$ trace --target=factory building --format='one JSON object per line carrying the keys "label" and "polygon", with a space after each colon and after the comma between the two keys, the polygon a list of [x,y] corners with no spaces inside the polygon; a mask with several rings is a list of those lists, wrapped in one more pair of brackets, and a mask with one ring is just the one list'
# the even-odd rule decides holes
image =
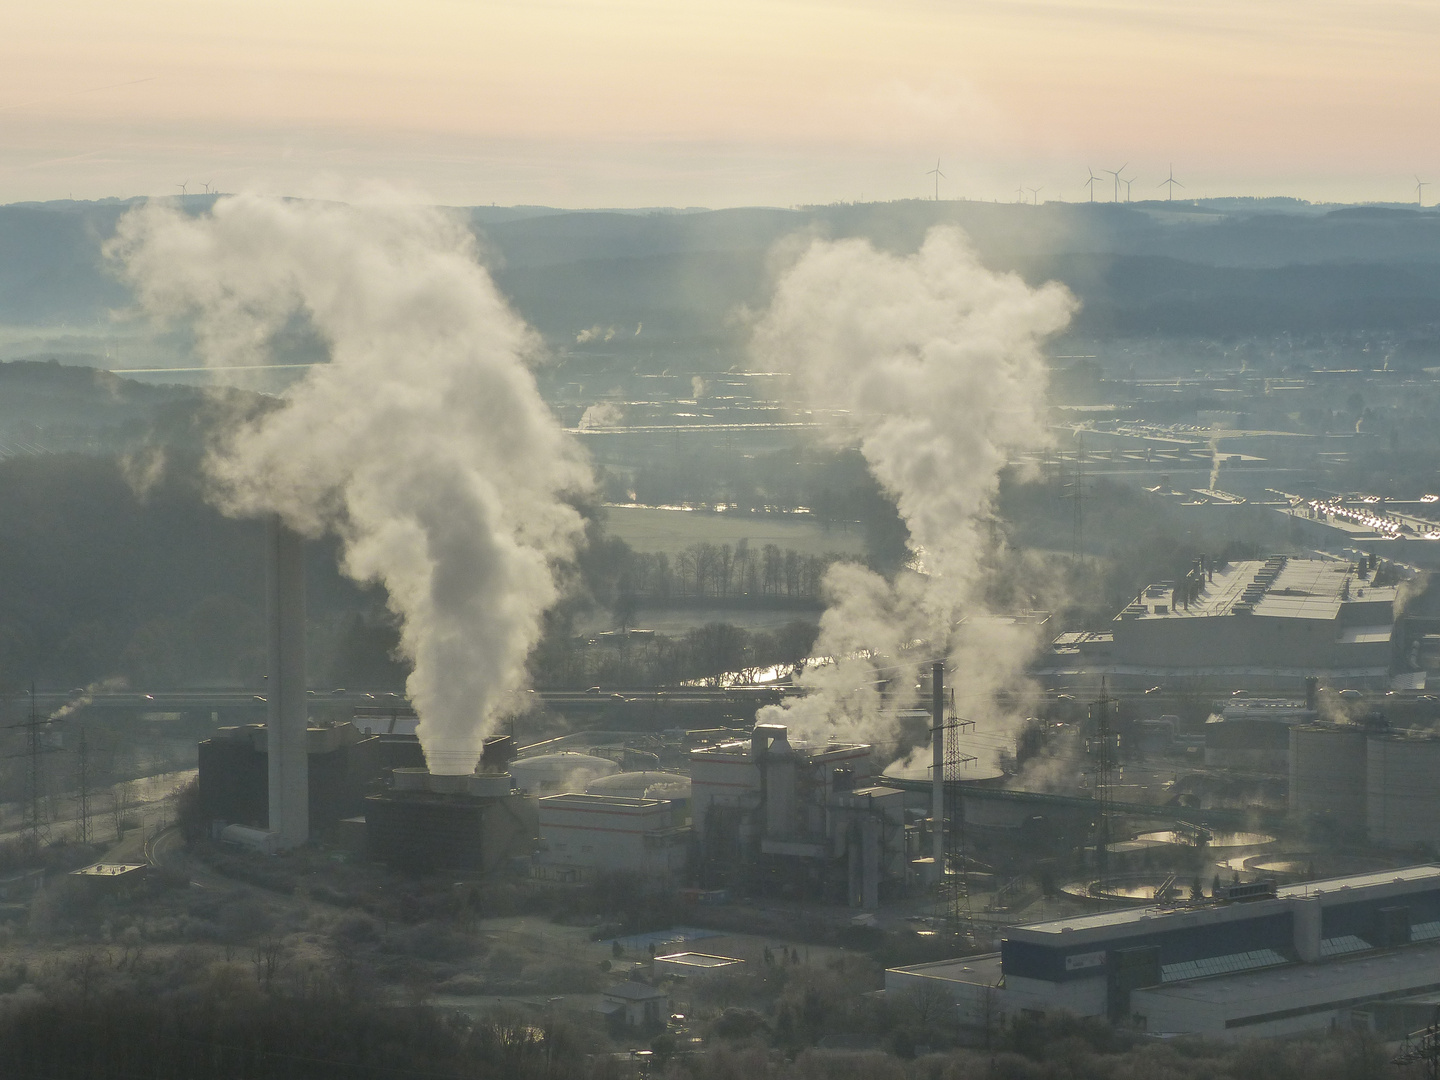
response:
{"label": "factory building", "polygon": [[[375,782],[393,768],[424,765],[419,743],[412,737],[366,736],[347,723],[325,728],[307,728],[305,735],[307,816],[310,832],[328,834],[340,820],[363,812],[363,797]],[[270,806],[269,732],[266,725],[220,728],[212,738],[201,742],[198,748],[198,785],[202,817],[215,829],[234,825],[247,830],[238,837],[266,850],[277,849],[267,837]]]}
{"label": "factory building", "polygon": [[438,871],[488,872],[499,868],[513,858],[530,855],[538,832],[533,801],[514,790],[511,775],[500,771],[465,775],[436,775],[423,768],[395,769],[391,789],[364,799],[366,849],[370,858],[416,874]]}
{"label": "factory building", "polygon": [[1324,823],[1343,834],[1362,835],[1372,844],[1399,849],[1421,847],[1440,852],[1440,737],[1431,734],[1391,731],[1357,725],[1313,724],[1291,729],[1289,808],[1292,814]]}
{"label": "factory building", "polygon": [[1396,658],[1392,641],[1397,589],[1368,582],[1353,563],[1337,560],[1303,559],[1277,555],[1267,560],[1236,562],[1219,568],[1203,561],[1178,582],[1161,582],[1147,587],[1114,618],[1108,633],[1071,632],[1056,639],[1042,673],[1058,676],[1105,676],[1122,686],[1183,677],[1257,690],[1300,690],[1308,677],[1320,676],[1332,684],[1387,689]]}
{"label": "factory building", "polygon": [[537,802],[540,848],[535,857],[536,876],[546,880],[585,881],[600,873],[616,872],[634,874],[649,882],[674,884],[686,869],[691,831],[683,815],[683,808],[668,800],[618,795],[566,793],[543,797]]}
{"label": "factory building", "polygon": [[785,895],[824,897],[870,908],[907,885],[907,859],[902,791],[874,785],[871,746],[853,743],[810,744],[792,741],[783,725],[756,724],[749,740],[738,740],[691,751],[691,811],[698,839],[701,884],[709,886],[743,884]]}
{"label": "factory building", "polygon": [[1374,1006],[1440,990],[1440,866],[1426,865],[1273,889],[1265,882],[1231,888],[1232,900],[1185,908],[1151,907],[1084,915],[1009,929],[997,954],[887,970],[887,996],[937,989],[955,1002],[960,1022],[978,1028],[1012,1017],[1061,1013],[1104,1017],[1156,1033],[1194,1033],[1232,1039],[1289,1035],[1351,1023],[1374,1013]]}

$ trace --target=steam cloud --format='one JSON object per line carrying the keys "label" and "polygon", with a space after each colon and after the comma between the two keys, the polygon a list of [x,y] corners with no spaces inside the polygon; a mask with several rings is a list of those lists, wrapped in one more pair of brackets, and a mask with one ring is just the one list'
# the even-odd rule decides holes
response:
{"label": "steam cloud", "polygon": [[[1014,686],[1033,647],[1032,630],[990,617],[984,596],[988,527],[1001,471],[1013,451],[1046,442],[1043,409],[1047,374],[1038,343],[1066,325],[1077,304],[1067,290],[1054,282],[1034,290],[1017,277],[983,268],[960,231],[937,226],[913,256],[900,257],[876,251],[867,241],[813,242],[779,281],[771,307],[758,325],[753,345],[760,361],[794,374],[816,415],[831,417],[836,438],[857,439],[874,477],[894,499],[910,531],[914,568],[891,581],[855,564],[836,564],[824,580],[829,603],[815,650],[837,662],[809,670],[801,680],[813,693],[769,710],[764,719],[788,723],[806,737],[878,741],[896,735],[896,711],[911,704],[904,694],[881,694],[876,678],[914,683],[914,668],[902,660],[916,643],[927,643],[919,662],[945,649],[958,695],[972,718],[992,707],[996,692]],[[904,664],[903,674],[881,665]]]}
{"label": "steam cloud", "polygon": [[436,773],[469,773],[498,711],[525,680],[525,659],[540,635],[542,613],[557,598],[556,565],[573,554],[583,523],[564,496],[589,488],[592,479],[584,454],[563,432],[540,397],[526,362],[539,352],[539,340],[509,308],[476,258],[474,239],[462,225],[437,211],[392,205],[362,208],[242,196],[218,200],[208,215],[193,218],[154,203],[125,215],[109,247],[145,308],[160,318],[192,318],[205,362],[218,366],[265,359],[272,335],[300,315],[329,346],[330,363],[311,368],[282,407],[234,425],[212,449],[206,464],[214,502],[235,517],[277,512],[292,528],[313,537],[331,530],[343,540],[342,570],[357,581],[383,583],[402,625],[400,649],[415,665],[408,684],[428,765]]}

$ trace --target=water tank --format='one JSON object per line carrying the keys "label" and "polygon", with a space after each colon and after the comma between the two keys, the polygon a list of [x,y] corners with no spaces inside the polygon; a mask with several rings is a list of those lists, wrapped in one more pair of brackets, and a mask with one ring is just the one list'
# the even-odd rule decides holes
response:
{"label": "water tank", "polygon": [[427,768],[419,767],[401,767],[393,769],[392,782],[395,791],[422,791],[427,790],[430,773]]}
{"label": "water tank", "polygon": [[1343,823],[1352,823],[1358,829],[1366,814],[1366,732],[1359,726],[1329,724],[1310,724],[1291,727],[1289,734],[1289,811],[1301,816],[1328,815]]}
{"label": "water tank", "polygon": [[619,766],[611,760],[576,752],[558,752],[517,759],[509,766],[516,787],[535,795],[545,795],[564,792],[584,792],[588,784],[596,778],[619,772]]}
{"label": "water tank", "polygon": [[432,792],[442,794],[465,794],[470,777],[464,774],[437,774],[431,773],[428,777],[425,788]]}
{"label": "water tank", "polygon": [[502,773],[482,773],[467,777],[467,794],[478,797],[503,797],[509,795],[512,787],[512,776],[507,772]]}
{"label": "water tank", "polygon": [[663,800],[689,800],[691,793],[691,779],[683,774],[660,771],[632,771],[615,773],[590,781],[585,790],[587,794]]}
{"label": "water tank", "polygon": [[1367,740],[1366,819],[1368,836],[1372,843],[1393,847],[1427,844],[1440,846],[1440,738],[1390,734],[1370,736]]}

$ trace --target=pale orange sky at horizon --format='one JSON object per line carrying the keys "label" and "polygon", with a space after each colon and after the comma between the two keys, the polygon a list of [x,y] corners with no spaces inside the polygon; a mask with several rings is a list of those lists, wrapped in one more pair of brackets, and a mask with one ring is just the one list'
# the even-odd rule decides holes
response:
{"label": "pale orange sky at horizon", "polygon": [[[1057,0],[778,2],[535,0],[531,2],[256,0],[244,5],[166,0],[56,0],[0,10],[0,201],[175,194],[179,185],[282,193],[343,192],[377,181],[441,202],[599,206],[789,204],[933,196],[928,169],[942,159],[941,198],[1015,199],[1018,186],[1040,187],[1039,199],[1085,200],[1085,173],[1129,163],[1133,198],[1156,198],[1171,161],[1187,196],[1284,194],[1315,200],[1414,201],[1416,173],[1440,183],[1440,154],[1428,144],[1440,112],[1440,3],[1262,0],[1189,5],[1138,0],[1086,3]],[[1107,178],[1096,197],[1114,195]]]}

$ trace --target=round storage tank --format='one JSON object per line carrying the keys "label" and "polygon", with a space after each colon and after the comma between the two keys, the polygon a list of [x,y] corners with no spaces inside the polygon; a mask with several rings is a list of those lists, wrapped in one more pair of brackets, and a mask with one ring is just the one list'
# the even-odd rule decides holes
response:
{"label": "round storage tank", "polygon": [[1395,735],[1369,737],[1366,744],[1367,766],[1367,833],[1373,843],[1394,847],[1422,844],[1440,845],[1440,738]]}
{"label": "round storage tank", "polygon": [[691,793],[691,779],[683,774],[660,771],[634,771],[616,773],[591,781],[585,789],[587,794],[676,801],[689,800]]}
{"label": "round storage tank", "polygon": [[1358,726],[1329,724],[1313,724],[1291,727],[1289,735],[1289,811],[1301,816],[1326,815],[1342,823],[1351,823],[1358,830],[1366,812],[1366,731]]}
{"label": "round storage tank", "polygon": [[504,797],[510,794],[513,782],[511,775],[507,773],[482,773],[467,777],[467,791],[470,795],[480,797]]}
{"label": "round storage tank", "polygon": [[394,769],[392,775],[393,788],[398,791],[427,791],[430,774],[427,768],[419,767],[400,767]]}
{"label": "round storage tank", "polygon": [[560,752],[517,759],[510,763],[510,771],[516,787],[535,795],[545,795],[563,792],[584,792],[588,784],[597,778],[619,772],[619,766],[611,760],[576,752]]}

